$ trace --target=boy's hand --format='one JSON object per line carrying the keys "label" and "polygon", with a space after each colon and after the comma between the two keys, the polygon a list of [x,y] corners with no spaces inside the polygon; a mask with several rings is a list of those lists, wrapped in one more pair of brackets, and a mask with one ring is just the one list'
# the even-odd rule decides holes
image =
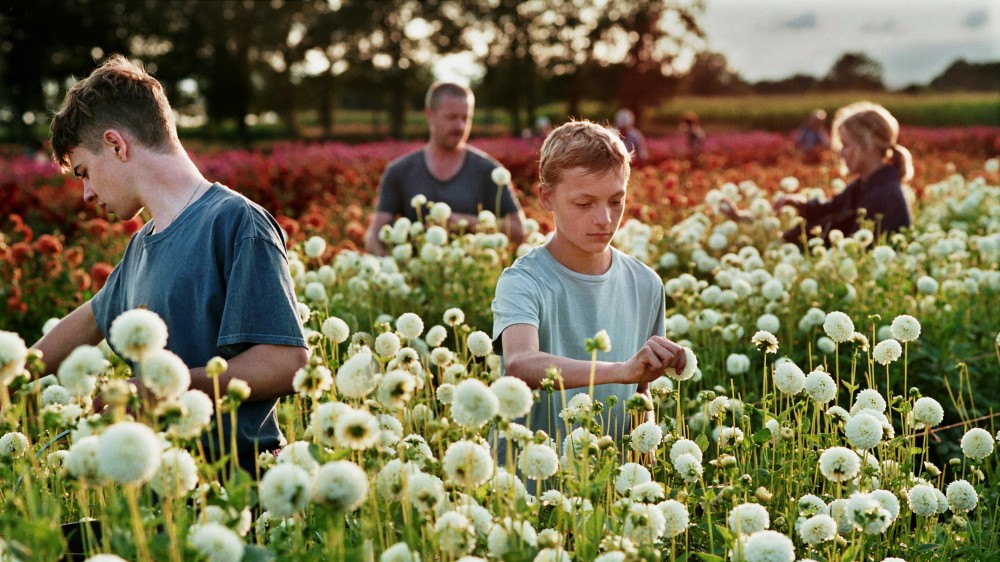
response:
{"label": "boy's hand", "polygon": [[679,373],[685,368],[686,358],[683,348],[670,340],[660,336],[652,336],[634,356],[625,362],[625,369],[628,378],[627,383],[633,383],[643,384],[655,380],[664,374],[667,368],[673,368]]}

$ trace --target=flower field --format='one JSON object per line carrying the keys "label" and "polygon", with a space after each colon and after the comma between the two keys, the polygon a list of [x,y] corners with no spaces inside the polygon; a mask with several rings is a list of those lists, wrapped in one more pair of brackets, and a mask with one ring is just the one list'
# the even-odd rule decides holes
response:
{"label": "flower field", "polygon": [[[579,397],[566,404],[563,432],[534,435],[519,423],[537,393],[559,392],[558,372],[538,391],[502,374],[492,349],[490,304],[497,275],[518,255],[543,242],[552,225],[533,199],[537,144],[508,139],[477,142],[510,169],[528,215],[528,240],[516,249],[484,219],[482,231],[460,234],[402,220],[381,233],[391,256],[377,259],[358,250],[383,166],[412,144],[281,144],[266,152],[200,151],[194,157],[207,176],[239,189],[274,212],[290,237],[290,267],[313,360],[295,376],[296,394],[281,401],[278,414],[290,446],[259,456],[262,478],[207,461],[199,439],[248,396],[239,383],[210,396],[187,387],[186,370],[162,350],[165,329],[152,314],[134,310],[118,320],[140,330],[130,348],[158,404],[148,404],[123,382],[129,368],[105,347],[78,349],[53,378],[27,384],[40,359],[26,352],[50,318],[61,317],[100,287],[140,220],[117,223],[83,206],[77,181],[13,154],[0,162],[2,308],[0,322],[0,560],[53,560],[70,551],[95,560],[207,560],[507,560],[709,560],[1000,560],[1000,495],[997,490],[1000,387],[1000,130],[904,129],[900,141],[915,154],[912,231],[876,241],[868,230],[798,248],[775,237],[795,217],[772,214],[770,202],[778,193],[829,194],[842,187],[833,162],[803,165],[779,134],[716,134],[696,161],[685,160],[680,138],[653,139],[650,160],[633,169],[626,218],[614,244],[660,272],[667,297],[667,335],[692,351],[691,367],[653,382],[650,396],[624,396],[636,424],[620,445],[598,431],[604,405]],[[715,211],[723,195],[737,201],[759,220],[738,225]],[[596,358],[616,339],[612,332],[587,343]],[[102,416],[91,412],[92,397],[102,391],[109,406]],[[75,524],[76,540],[68,542],[63,524]],[[508,441],[503,458],[495,453],[498,440]]]}

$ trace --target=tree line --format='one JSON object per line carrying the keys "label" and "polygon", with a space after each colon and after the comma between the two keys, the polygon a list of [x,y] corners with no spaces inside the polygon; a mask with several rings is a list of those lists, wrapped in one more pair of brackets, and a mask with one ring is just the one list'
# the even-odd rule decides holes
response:
{"label": "tree line", "polygon": [[[300,131],[299,117],[307,110],[316,113],[322,133],[330,136],[340,108],[375,109],[386,113],[390,136],[403,136],[407,108],[421,107],[424,91],[432,79],[432,62],[443,55],[470,51],[483,72],[474,85],[479,105],[504,110],[515,133],[532,124],[544,103],[564,102],[568,113],[577,115],[584,100],[610,101],[632,109],[641,120],[645,110],[682,91],[700,94],[737,93],[749,87],[717,53],[700,53],[688,73],[677,70],[683,52],[702,49],[704,34],[697,21],[704,11],[703,0],[632,0],[628,2],[585,0],[260,0],[33,0],[0,6],[0,125],[14,140],[31,140],[75,76],[87,76],[97,60],[115,52],[140,60],[162,81],[175,108],[182,112],[205,113],[209,135],[230,123],[242,140],[249,141],[248,116],[271,110],[278,115],[283,136],[296,137]],[[824,87],[860,80],[866,86],[881,87],[881,66],[861,54],[852,54],[830,78]]]}

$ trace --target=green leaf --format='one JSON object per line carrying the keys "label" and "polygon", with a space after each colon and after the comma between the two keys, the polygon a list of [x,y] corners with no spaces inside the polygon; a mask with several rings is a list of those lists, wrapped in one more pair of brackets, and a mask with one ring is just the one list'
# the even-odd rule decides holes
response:
{"label": "green leaf", "polygon": [[705,434],[701,433],[695,440],[695,443],[698,445],[702,452],[706,452],[709,446],[709,442]]}
{"label": "green leaf", "polygon": [[753,442],[760,444],[770,441],[772,439],[772,435],[771,431],[767,428],[763,428],[752,435]]}
{"label": "green leaf", "polygon": [[713,554],[705,553],[694,553],[700,560],[708,562],[725,562],[725,559],[719,556]]}
{"label": "green leaf", "polygon": [[277,559],[277,555],[266,548],[258,545],[247,545],[244,550],[244,554],[240,562],[271,562]]}

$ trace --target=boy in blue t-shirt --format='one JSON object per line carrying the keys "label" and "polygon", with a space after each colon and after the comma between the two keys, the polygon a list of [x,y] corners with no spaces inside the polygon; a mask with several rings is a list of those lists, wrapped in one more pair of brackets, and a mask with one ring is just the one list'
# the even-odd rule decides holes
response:
{"label": "boy in blue t-shirt", "polygon": [[224,390],[232,377],[246,381],[252,392],[239,408],[236,428],[229,428],[228,416],[223,417],[225,435],[220,447],[213,431],[208,443],[213,454],[235,440],[240,465],[254,474],[256,452],[279,448],[284,441],[275,417],[276,398],[293,393],[292,382],[295,372],[309,361],[288,268],[283,236],[276,221],[263,209],[232,190],[204,178],[179,141],[169,104],[160,82],[122,56],[116,54],[71,88],[51,124],[53,152],[60,167],[82,179],[84,200],[128,220],[147,209],[152,219],[132,237],[122,260],[96,296],[69,314],[32,347],[42,351],[47,372],[54,372],[78,345],[95,345],[108,336],[111,323],[125,311],[143,307],[160,315],[168,329],[167,349],[179,356],[190,369],[191,387],[213,395],[213,381],[204,373],[208,361],[217,355],[228,361],[228,369],[218,380]]}
{"label": "boy in blue t-shirt", "polygon": [[557,415],[574,395],[589,392],[591,377],[591,354],[585,348],[585,340],[603,329],[610,335],[611,350],[598,356],[594,374],[594,399],[602,401],[613,394],[621,398],[615,406],[600,415],[607,433],[618,438],[630,429],[624,402],[637,391],[645,393],[647,385],[670,368],[682,371],[686,362],[683,348],[663,337],[665,332],[663,283],[657,274],[644,264],[610,246],[623,216],[630,168],[629,155],[621,139],[613,131],[587,121],[565,123],[548,135],[541,150],[539,169],[541,183],[539,197],[542,207],[554,215],[556,228],[551,240],[520,258],[499,277],[492,307],[494,314],[493,340],[503,358],[506,375],[518,377],[534,389],[540,386],[549,367],[560,369],[565,393],[544,394],[529,413],[531,430],[542,429],[557,440],[565,436],[565,424]]}

